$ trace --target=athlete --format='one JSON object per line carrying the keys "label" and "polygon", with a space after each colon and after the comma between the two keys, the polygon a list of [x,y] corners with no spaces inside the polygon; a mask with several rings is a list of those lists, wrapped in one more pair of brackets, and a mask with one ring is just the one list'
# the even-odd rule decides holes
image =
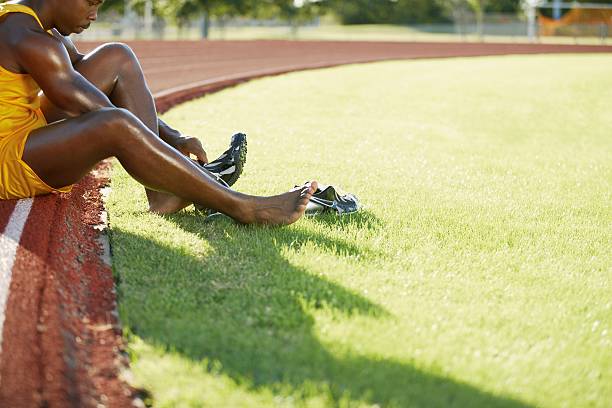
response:
{"label": "athlete", "polygon": [[144,185],[151,211],[166,214],[175,212],[193,203],[222,212],[241,223],[250,224],[286,225],[300,219],[317,185],[314,181],[280,195],[271,197],[259,197],[242,194],[219,184],[212,175],[188,157],[191,153],[205,164],[208,158],[197,138],[183,136],[159,119],[139,62],[129,47],[115,43],[103,45],[86,55],[80,54],[68,36],[86,30],[95,19],[103,0],[22,0],[0,3],[0,199],[17,199],[55,192],[66,192],[98,163],[107,157],[116,157],[131,176]]}

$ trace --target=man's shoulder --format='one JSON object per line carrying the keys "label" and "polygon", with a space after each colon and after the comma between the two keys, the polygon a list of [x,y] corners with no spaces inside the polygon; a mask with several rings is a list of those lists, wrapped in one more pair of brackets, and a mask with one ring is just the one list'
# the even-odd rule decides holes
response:
{"label": "man's shoulder", "polygon": [[0,24],[0,39],[12,48],[16,49],[29,46],[31,43],[42,44],[49,44],[48,40],[54,40],[47,32],[46,33],[34,17],[24,13],[11,13],[6,16]]}
{"label": "man's shoulder", "polygon": [[49,46],[58,42],[55,38],[43,29],[33,17],[22,13],[15,13],[15,15],[11,17],[12,21],[7,21],[6,30],[2,32],[3,40],[17,48],[29,47],[34,45],[38,46],[45,45]]}
{"label": "man's shoulder", "polygon": [[29,73],[33,64],[44,64],[54,59],[62,52],[63,46],[57,39],[47,33],[38,23],[34,18],[28,15],[20,13],[14,13],[17,15],[11,17],[12,21],[5,21],[10,25],[3,27],[6,31],[0,32],[0,41],[4,42],[8,46],[8,50],[4,48],[1,53],[9,60],[14,61],[10,66],[22,73]]}
{"label": "man's shoulder", "polygon": [[21,72],[20,55],[28,50],[49,46],[49,42],[45,37],[51,38],[42,28],[35,18],[25,13],[9,13],[0,17],[0,55],[3,67],[16,72]]}
{"label": "man's shoulder", "polygon": [[2,27],[3,31],[15,32],[16,33],[25,32],[34,30],[44,34],[44,31],[36,19],[36,18],[31,15],[25,13],[17,12],[12,12],[0,16],[0,27]]}

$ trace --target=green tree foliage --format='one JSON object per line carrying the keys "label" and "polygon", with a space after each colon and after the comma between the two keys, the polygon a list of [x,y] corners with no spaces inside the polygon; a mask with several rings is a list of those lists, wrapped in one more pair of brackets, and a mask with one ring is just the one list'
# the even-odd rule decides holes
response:
{"label": "green tree foliage", "polygon": [[484,9],[489,1],[490,0],[467,0],[468,4],[473,11],[476,17],[477,27],[477,33],[481,38],[483,34],[484,13]]}
{"label": "green tree foliage", "polygon": [[485,7],[485,12],[506,13],[513,13],[517,12],[521,10],[521,0],[489,0]]}
{"label": "green tree foliage", "polygon": [[[223,15],[244,15],[248,13],[253,6],[257,3],[256,0],[152,0],[154,13],[168,18],[180,20],[196,18],[201,15],[204,11],[214,16]],[[126,4],[130,4],[137,13],[141,14],[144,9],[145,0],[105,0],[102,10],[108,10],[113,9],[123,12]]]}
{"label": "green tree foliage", "polygon": [[259,8],[254,9],[252,15],[256,17],[262,15],[262,10],[264,15],[269,18],[272,17],[279,17],[287,21],[294,22],[301,22],[310,20],[315,17],[326,13],[330,2],[325,0],[301,0],[297,1],[291,0],[267,0],[259,2]]}
{"label": "green tree foliage", "polygon": [[451,19],[463,10],[469,10],[475,15],[477,26],[477,31],[479,35],[483,35],[483,26],[485,13],[495,12],[500,13],[515,13],[521,10],[521,0],[434,0],[440,7],[447,18]]}
{"label": "green tree foliage", "polygon": [[102,11],[109,10],[116,10],[120,12],[123,12],[126,1],[124,0],[105,0],[101,8]]}
{"label": "green tree foliage", "polygon": [[[334,13],[343,24],[374,24],[378,23],[397,24],[447,22],[453,20],[457,12],[469,10],[475,14],[480,24],[485,13],[516,13],[521,11],[523,0],[153,0],[154,13],[174,19],[178,22],[185,21],[205,15],[209,18],[246,15],[258,18],[281,18],[293,23],[299,23],[327,13]],[[124,4],[130,2],[134,10],[140,14],[144,0],[106,0],[102,10],[113,9],[123,12]],[[612,0],[580,0],[581,3],[612,3]]]}
{"label": "green tree foliage", "polygon": [[183,26],[190,20],[194,18],[202,18],[202,37],[207,38],[210,25],[210,19],[213,17],[223,17],[241,15],[247,14],[256,3],[256,0],[158,0],[156,1],[162,14],[176,21],[179,26]]}
{"label": "green tree foliage", "polygon": [[345,24],[364,24],[383,23],[402,24],[419,22],[424,23],[440,21],[443,19],[441,9],[437,3],[430,0],[338,0],[333,2],[332,10],[339,16],[341,22]]}

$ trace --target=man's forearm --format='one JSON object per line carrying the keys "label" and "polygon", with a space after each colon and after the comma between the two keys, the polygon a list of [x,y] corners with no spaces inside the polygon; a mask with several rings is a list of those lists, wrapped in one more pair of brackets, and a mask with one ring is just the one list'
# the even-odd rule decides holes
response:
{"label": "man's forearm", "polygon": [[158,118],[158,122],[159,132],[160,138],[171,146],[175,146],[175,142],[182,137],[180,132],[174,129],[167,124],[162,120]]}
{"label": "man's forearm", "polygon": [[176,130],[158,118],[158,123],[159,135],[161,139],[182,153],[189,157],[196,156],[198,161],[202,164],[208,163],[208,161],[206,153],[202,146],[201,142],[196,138],[191,136],[187,136]]}
{"label": "man's forearm", "polygon": [[85,78],[80,74],[75,71],[75,75],[65,81],[66,86],[63,87],[64,92],[58,92],[53,94],[53,98],[50,94],[47,94],[49,99],[56,105],[63,110],[69,115],[73,117],[81,116],[83,114],[99,110],[105,108],[110,108],[114,107],[109,98],[102,92],[94,86]]}

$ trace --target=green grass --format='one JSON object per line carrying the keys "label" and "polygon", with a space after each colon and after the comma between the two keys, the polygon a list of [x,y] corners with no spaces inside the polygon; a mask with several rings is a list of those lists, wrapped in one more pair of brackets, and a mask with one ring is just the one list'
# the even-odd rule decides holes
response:
{"label": "green grass", "polygon": [[156,407],[242,406],[532,406],[555,407],[607,406],[612,399],[612,114],[612,55],[501,57],[377,63],[306,72],[255,81],[176,108],[163,117],[190,134],[201,136],[211,157],[223,151],[233,130],[244,130],[250,135],[247,171],[235,187],[252,194],[274,194],[310,178],[337,185],[360,196],[366,210],[356,216],[302,219],[291,227],[274,229],[238,226],[227,220],[205,221],[190,210],[166,217],[147,214],[143,191],[116,165],[113,172],[113,191],[109,203],[114,269],[118,283],[120,316],[128,335],[135,384],[149,389]]}

